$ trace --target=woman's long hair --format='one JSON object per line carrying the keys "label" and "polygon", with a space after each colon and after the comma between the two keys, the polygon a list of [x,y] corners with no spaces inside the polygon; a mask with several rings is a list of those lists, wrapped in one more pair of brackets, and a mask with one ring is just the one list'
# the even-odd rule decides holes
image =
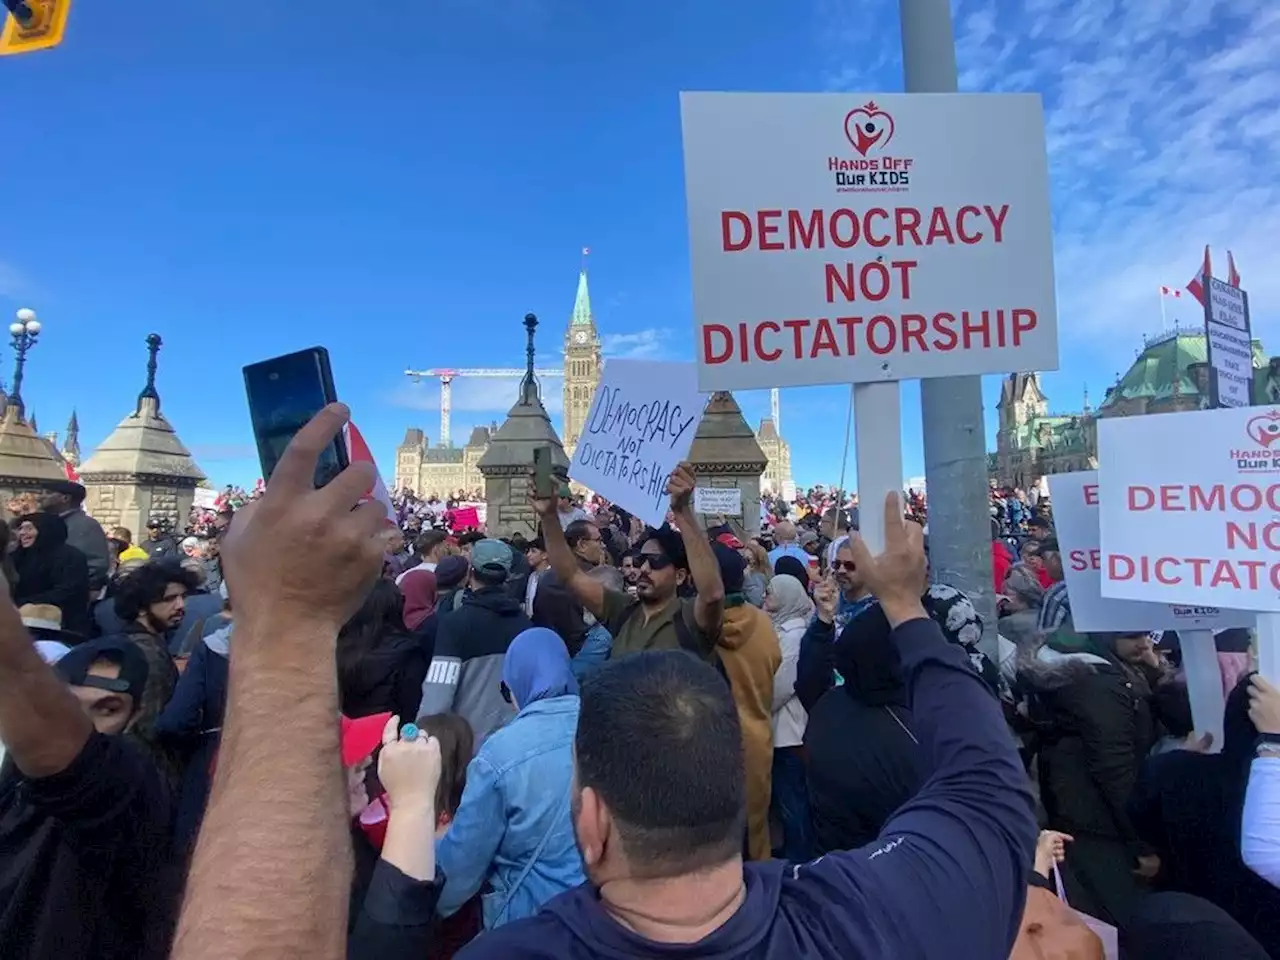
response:
{"label": "woman's long hair", "polygon": [[12,559],[12,548],[13,544],[11,527],[8,522],[0,520],[0,572],[6,580],[11,595],[18,579],[18,575]]}
{"label": "woman's long hair", "polygon": [[344,625],[338,635],[336,650],[336,660],[340,687],[344,689],[358,675],[362,659],[381,644],[387,637],[406,633],[403,618],[404,597],[393,581],[379,579],[373,586],[361,607]]}

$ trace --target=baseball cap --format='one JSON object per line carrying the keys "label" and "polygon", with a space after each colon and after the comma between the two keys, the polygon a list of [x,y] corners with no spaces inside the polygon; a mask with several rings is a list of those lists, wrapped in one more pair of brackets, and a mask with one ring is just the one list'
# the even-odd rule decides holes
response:
{"label": "baseball cap", "polygon": [[441,560],[436,569],[437,588],[441,590],[450,589],[458,586],[466,577],[469,567],[469,563],[465,557],[457,556],[448,556]]}
{"label": "baseball cap", "polygon": [[801,546],[807,546],[817,542],[819,538],[818,534],[811,530],[806,530],[799,535],[798,542]]}
{"label": "baseball cap", "polygon": [[[149,666],[145,654],[134,642],[121,638],[102,638],[72,648],[57,661],[56,670],[67,683],[76,686],[92,687],[132,695],[136,704],[141,700],[149,675]],[[104,660],[120,665],[119,678],[108,678],[91,675],[89,671],[93,664]]]}
{"label": "baseball cap", "polygon": [[724,589],[726,594],[741,593],[744,587],[744,576],[746,563],[737,550],[723,543],[718,539],[712,546],[719,568]]}
{"label": "baseball cap", "polygon": [[510,572],[513,560],[511,550],[508,545],[497,539],[487,538],[474,542],[471,551],[471,564],[478,574],[504,579]]}
{"label": "baseball cap", "polygon": [[721,534],[715,538],[716,542],[733,549],[742,549],[744,545],[741,540],[732,533],[728,532]]}
{"label": "baseball cap", "polygon": [[370,756],[381,743],[383,729],[392,715],[389,711],[354,719],[342,715],[341,720],[341,758],[344,767],[350,767]]}
{"label": "baseball cap", "polygon": [[545,542],[544,538],[540,536],[525,542],[525,550],[536,550],[544,552],[546,551]]}

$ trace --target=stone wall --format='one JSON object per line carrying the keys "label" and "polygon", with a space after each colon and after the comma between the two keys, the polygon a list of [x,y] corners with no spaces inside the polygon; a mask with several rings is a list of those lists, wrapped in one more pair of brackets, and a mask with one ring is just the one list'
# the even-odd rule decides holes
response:
{"label": "stone wall", "polygon": [[85,511],[106,529],[121,525],[130,530],[136,543],[144,539],[148,519],[157,515],[168,518],[175,531],[182,531],[186,526],[194,498],[194,488],[155,480],[99,482],[96,478],[82,478],[86,489]]}
{"label": "stone wall", "polygon": [[491,476],[486,478],[484,487],[487,504],[486,531],[488,536],[497,538],[510,537],[519,532],[528,540],[537,536],[538,518],[529,502],[529,480],[527,475],[509,475],[505,476]]}

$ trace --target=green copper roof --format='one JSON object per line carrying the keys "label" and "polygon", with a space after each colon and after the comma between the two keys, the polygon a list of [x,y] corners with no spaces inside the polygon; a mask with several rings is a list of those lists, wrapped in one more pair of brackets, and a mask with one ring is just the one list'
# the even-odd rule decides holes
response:
{"label": "green copper roof", "polygon": [[580,273],[571,320],[571,326],[593,326],[593,319],[588,288],[587,274],[584,269]]}
{"label": "green copper roof", "polygon": [[[1180,332],[1151,341],[1101,405],[1103,410],[1121,401],[1142,398],[1154,400],[1170,398],[1175,392],[1184,396],[1200,396],[1198,384],[1187,372],[1188,365],[1207,362],[1207,344],[1204,334]],[[1264,372],[1257,369],[1266,366],[1266,355],[1261,343],[1255,339],[1252,344],[1255,370],[1254,392],[1265,391]]]}

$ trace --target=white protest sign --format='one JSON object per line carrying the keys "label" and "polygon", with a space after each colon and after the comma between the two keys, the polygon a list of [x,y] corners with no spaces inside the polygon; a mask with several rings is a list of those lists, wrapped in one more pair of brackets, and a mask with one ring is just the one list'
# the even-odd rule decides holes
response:
{"label": "white protest sign", "polygon": [[681,106],[699,384],[704,391],[888,380],[1058,368],[1050,205],[1043,114],[1039,96],[1026,94],[762,94],[682,93]]}
{"label": "white protest sign", "polygon": [[1102,591],[1105,596],[1272,612],[1280,611],[1280,408],[1246,407],[1099,420],[1101,546],[1103,552]]}
{"label": "white protest sign", "polygon": [[1102,557],[1099,515],[1099,487],[1097,471],[1051,475],[1048,480],[1074,626],[1084,632],[1175,630],[1205,630],[1253,626],[1257,617],[1250,612],[1180,604],[1115,599],[1102,596]]}
{"label": "white protest sign", "polygon": [[687,457],[705,402],[698,389],[695,366],[691,364],[608,359],[570,465],[570,477],[631,512],[648,524],[659,527],[664,521],[669,502],[665,489],[669,474]]}
{"label": "white protest sign", "polygon": [[742,503],[741,490],[736,487],[696,487],[694,497],[694,508],[697,513],[717,515],[731,515],[738,516],[742,515]]}
{"label": "white protest sign", "polygon": [[1246,407],[1252,403],[1253,355],[1247,293],[1241,289],[1210,277],[1205,285],[1206,339],[1209,365],[1214,370],[1213,407]]}

